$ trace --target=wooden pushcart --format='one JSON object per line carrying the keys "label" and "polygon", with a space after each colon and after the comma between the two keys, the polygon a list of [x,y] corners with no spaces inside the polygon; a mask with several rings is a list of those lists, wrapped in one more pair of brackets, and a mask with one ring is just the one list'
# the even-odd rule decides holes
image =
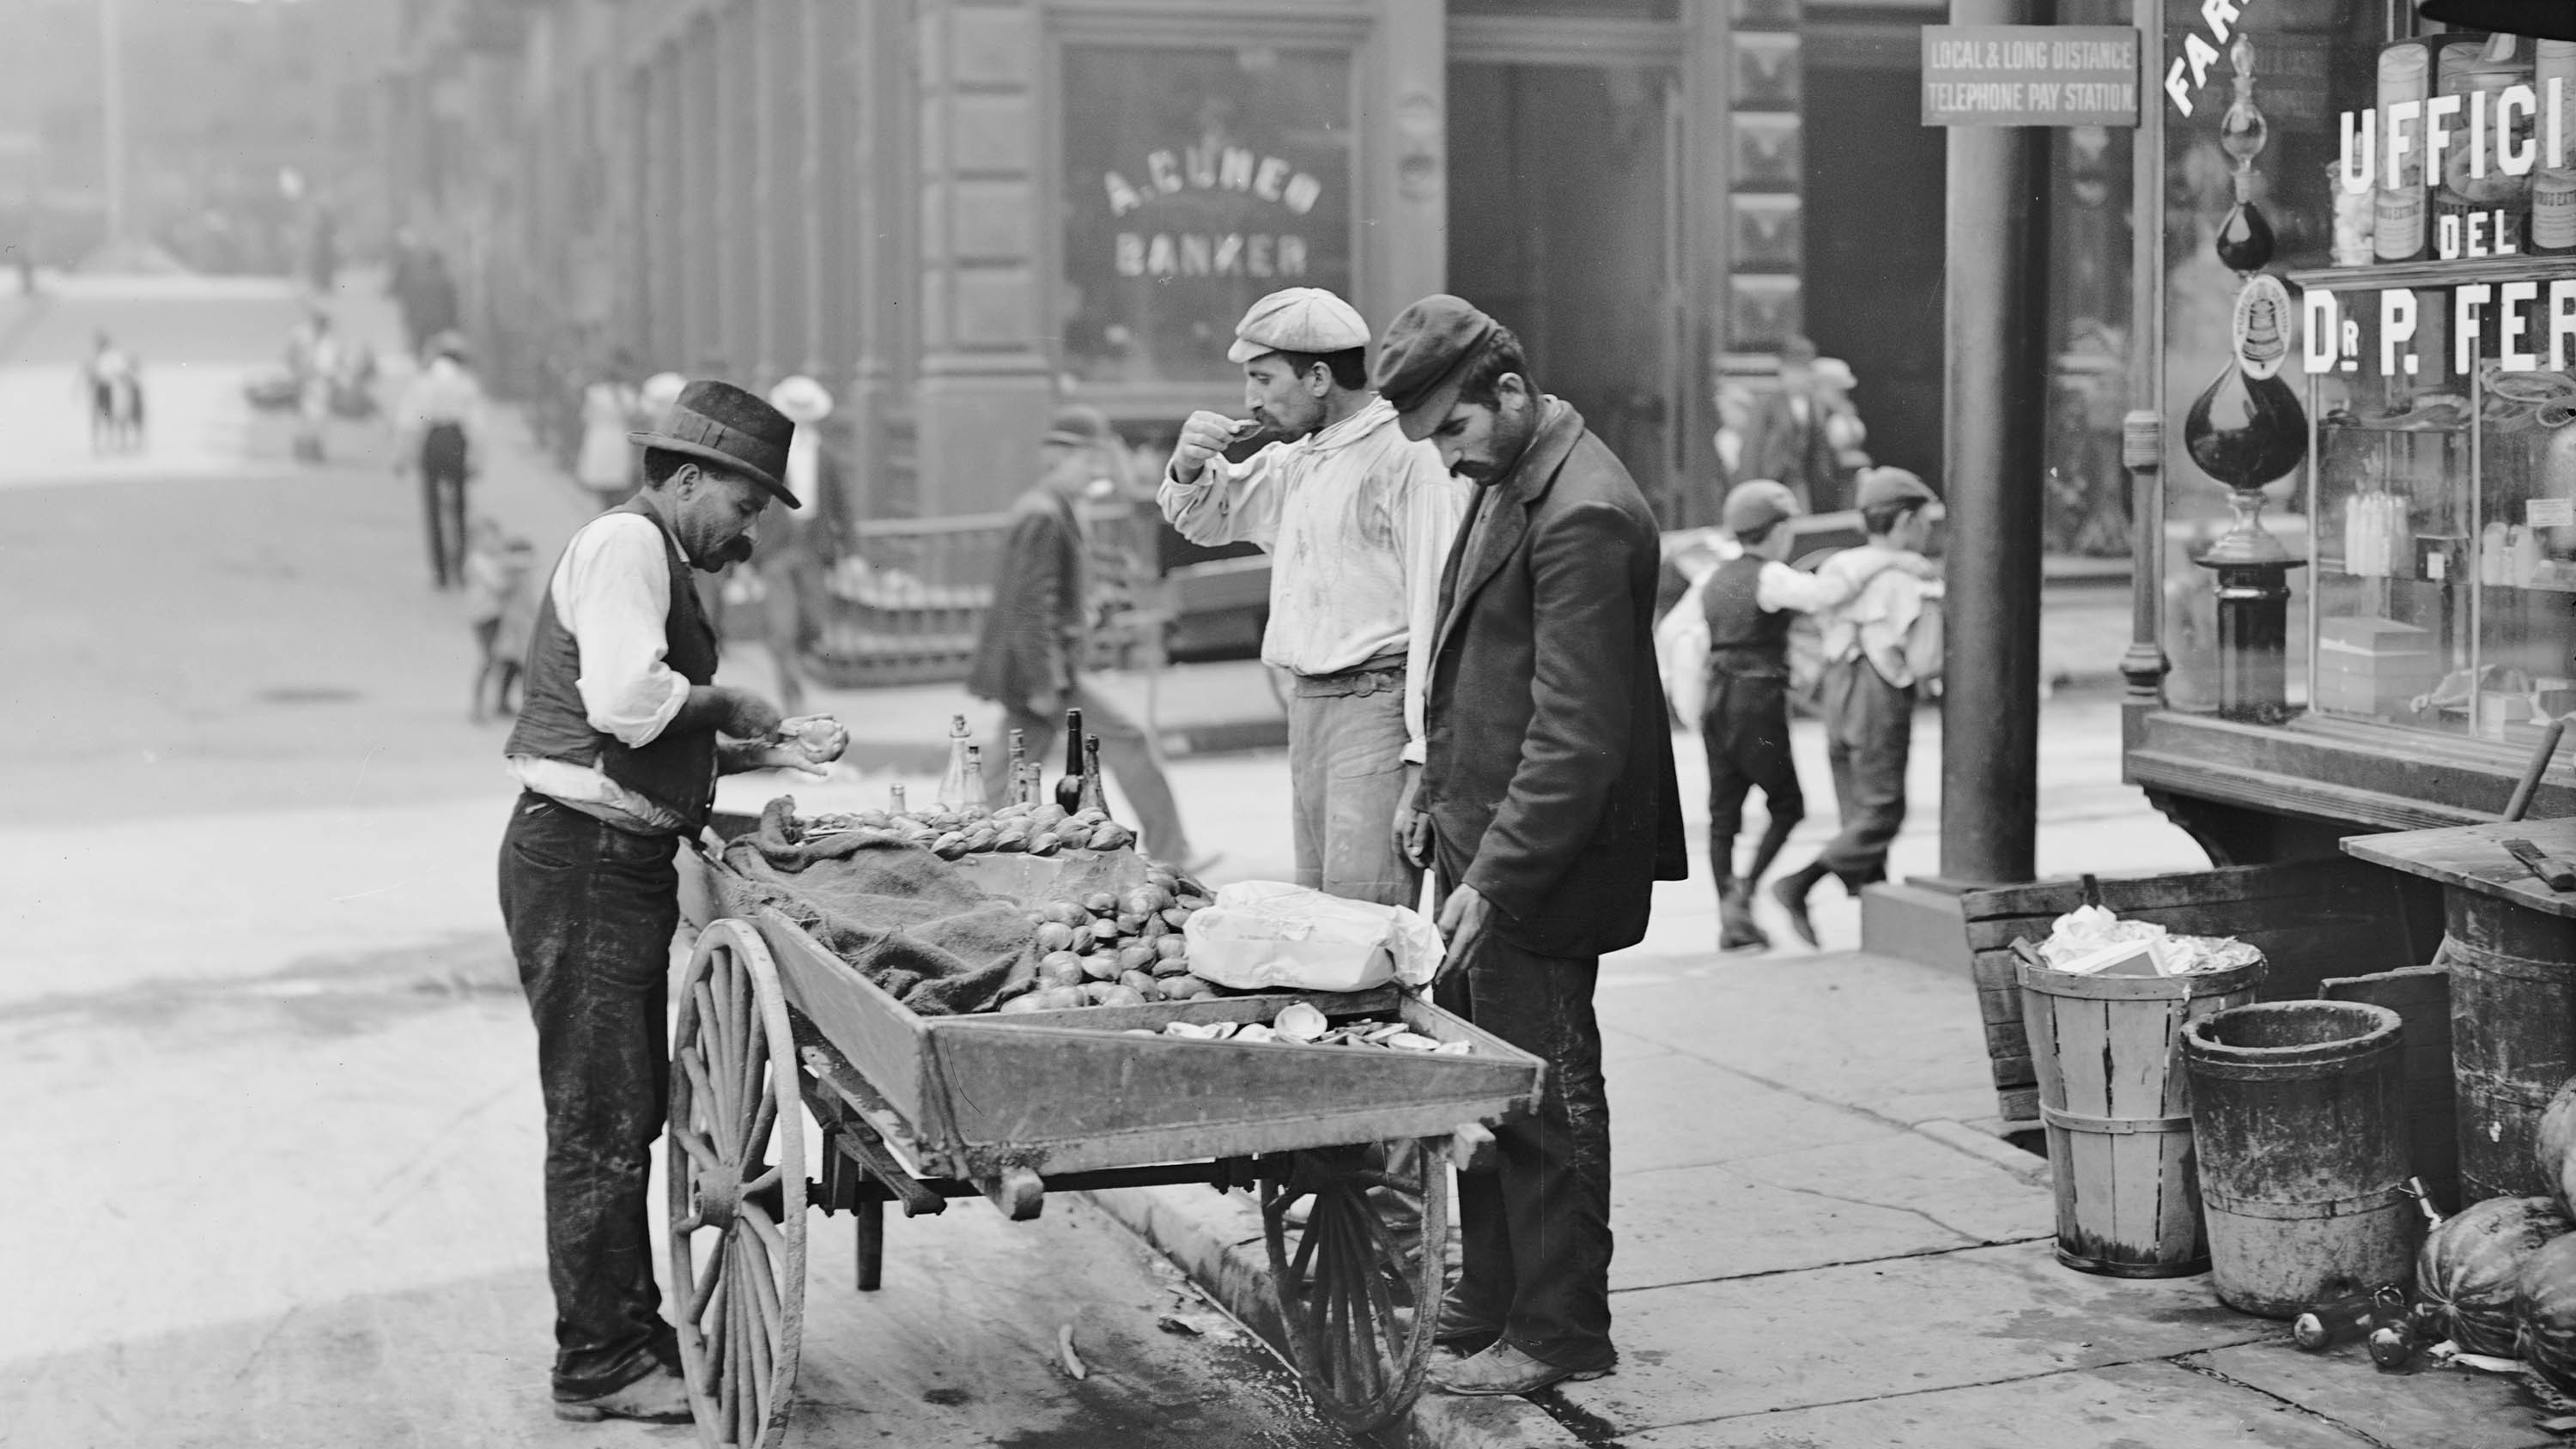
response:
{"label": "wooden pushcart", "polygon": [[[722,917],[706,920],[679,989],[666,1157],[671,1280],[681,1352],[703,1444],[767,1448],[783,1437],[799,1360],[808,1210],[855,1216],[859,1291],[879,1286],[888,1202],[912,1216],[942,1212],[950,1199],[982,1195],[1016,1221],[1038,1216],[1047,1192],[1190,1182],[1257,1191],[1286,1351],[1325,1417],[1358,1432],[1392,1423],[1422,1390],[1440,1298],[1449,1206],[1445,1175],[1452,1135],[1533,1105],[1541,1069],[1537,1059],[1424,1002],[1393,990],[1348,995],[1262,995],[1010,1015],[925,1017],[910,1011],[776,910]],[[1465,1055],[1131,1034],[1173,1022],[1268,1021],[1300,999],[1337,1018],[1398,1016],[1419,1034],[1472,1046]],[[1383,1203],[1419,1201],[1418,1237],[1404,1213],[1381,1215]],[[801,1108],[820,1130],[820,1160],[811,1164]],[[693,900],[721,899],[700,883]]]}

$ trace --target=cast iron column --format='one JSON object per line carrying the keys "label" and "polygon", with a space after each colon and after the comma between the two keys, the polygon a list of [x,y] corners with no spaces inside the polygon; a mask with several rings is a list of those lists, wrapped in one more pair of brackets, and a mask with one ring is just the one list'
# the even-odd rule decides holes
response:
{"label": "cast iron column", "polygon": [[[2043,437],[2048,371],[2047,130],[2027,127],[1955,126],[1949,129],[1946,275],[1947,593],[1948,656],[1943,714],[1940,875],[1959,885],[2033,880],[2037,758]],[[1953,24],[2031,24],[2051,20],[2049,0],[1951,0]]]}

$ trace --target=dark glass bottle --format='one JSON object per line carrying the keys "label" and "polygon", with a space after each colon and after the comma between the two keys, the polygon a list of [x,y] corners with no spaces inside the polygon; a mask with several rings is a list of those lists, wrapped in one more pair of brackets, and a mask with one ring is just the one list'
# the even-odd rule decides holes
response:
{"label": "dark glass bottle", "polygon": [[2183,432],[2186,449],[2193,461],[2214,479],[2235,490],[2253,490],[2288,474],[2304,457],[2307,426],[2303,408],[2291,386],[2278,376],[2250,378],[2232,358],[2188,409]]}
{"label": "dark glass bottle", "polygon": [[1066,755],[1065,774],[1059,778],[1054,787],[1056,803],[1069,814],[1080,809],[1083,790],[1084,765],[1082,712],[1078,709],[1068,709],[1066,719]]}

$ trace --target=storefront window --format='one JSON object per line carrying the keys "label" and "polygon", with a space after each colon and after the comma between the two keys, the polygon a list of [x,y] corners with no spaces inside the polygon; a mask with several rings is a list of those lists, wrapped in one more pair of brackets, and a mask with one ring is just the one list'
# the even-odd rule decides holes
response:
{"label": "storefront window", "polygon": [[1064,56],[1063,350],[1066,369],[1090,383],[1223,382],[1241,375],[1224,357],[1235,323],[1253,300],[1281,287],[1301,285],[1351,291],[1351,142],[1348,56],[1272,48],[1186,49],[1073,46]]}
{"label": "storefront window", "polygon": [[[2526,745],[2548,721],[2576,707],[2576,330],[2576,46],[2460,33],[2390,35],[2376,0],[2309,0],[2266,12],[2276,29],[2258,32],[2253,94],[2269,125],[2255,195],[2280,239],[2272,267],[2300,291],[2301,337],[2284,366],[2307,410],[2312,437],[2306,465],[2274,489],[2273,533],[2304,559],[2313,618],[2293,618],[2291,677],[2308,681],[2311,714]],[[2212,246],[2235,195],[2218,136],[2235,80],[2222,60],[2195,84],[2189,35],[2205,21],[2193,12],[2169,39],[2192,116],[2169,111],[2169,437],[2176,440],[2192,401],[2229,364],[2226,302],[2241,286]],[[2177,447],[2168,447],[2170,553],[2167,637],[2179,704],[2204,703],[2218,647],[2187,551],[2224,503]]]}

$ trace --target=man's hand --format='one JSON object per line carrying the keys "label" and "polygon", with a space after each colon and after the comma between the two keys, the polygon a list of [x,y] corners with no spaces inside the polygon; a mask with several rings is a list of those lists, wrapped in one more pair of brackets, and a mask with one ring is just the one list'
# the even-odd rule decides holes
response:
{"label": "man's hand", "polygon": [[793,766],[821,773],[845,753],[849,743],[848,731],[840,722],[828,716],[817,715],[785,720],[778,729],[777,747],[797,754],[804,762]]}
{"label": "man's hand", "polygon": [[1418,868],[1428,867],[1430,861],[1432,834],[1430,816],[1416,807],[1423,766],[1407,762],[1403,768],[1403,780],[1394,813],[1392,828],[1395,842],[1402,857]]}
{"label": "man's hand", "polygon": [[1219,455],[1236,440],[1236,420],[1214,411],[1201,410],[1192,413],[1182,426],[1169,466],[1172,478],[1184,484],[1195,482],[1209,460]]}
{"label": "man's hand", "polygon": [[1488,928],[1492,907],[1475,888],[1462,884],[1449,894],[1442,907],[1437,925],[1446,943],[1446,952],[1434,983],[1435,987],[1462,968]]}

